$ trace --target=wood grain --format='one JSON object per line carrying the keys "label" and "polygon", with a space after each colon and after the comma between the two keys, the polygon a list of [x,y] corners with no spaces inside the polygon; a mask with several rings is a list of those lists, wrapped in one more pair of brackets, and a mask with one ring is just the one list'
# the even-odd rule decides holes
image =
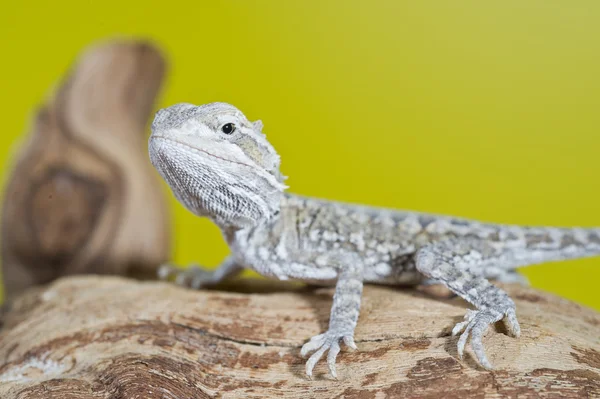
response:
{"label": "wood grain", "polygon": [[4,193],[2,213],[2,242],[1,257],[5,292],[9,298],[31,285],[46,283],[64,275],[87,273],[126,274],[134,270],[152,270],[170,256],[169,222],[164,193],[147,156],[147,124],[165,72],[165,62],[158,49],[145,42],[124,41],[101,44],[84,52],[56,92],[36,114],[31,133],[21,147]]}
{"label": "wood grain", "polygon": [[456,339],[449,336],[450,328],[464,316],[466,304],[458,298],[434,298],[418,291],[369,286],[365,288],[362,314],[355,334],[359,352],[341,351],[338,362],[339,381],[331,380],[323,363],[316,366],[314,381],[304,376],[304,362],[299,356],[299,349],[306,340],[326,328],[332,296],[332,289],[310,289],[283,283],[243,280],[227,288],[235,291],[194,291],[159,282],[139,282],[117,277],[71,277],[62,279],[19,298],[6,313],[0,336],[0,397],[9,399],[68,398],[132,399],[137,398],[263,398],[267,397],[324,398],[600,398],[600,313],[542,292],[517,286],[504,286],[516,300],[522,331],[521,339],[509,338],[498,325],[496,333],[490,330],[484,339],[490,359],[498,370],[492,372],[483,370],[474,363],[469,350],[464,361],[457,359]]}

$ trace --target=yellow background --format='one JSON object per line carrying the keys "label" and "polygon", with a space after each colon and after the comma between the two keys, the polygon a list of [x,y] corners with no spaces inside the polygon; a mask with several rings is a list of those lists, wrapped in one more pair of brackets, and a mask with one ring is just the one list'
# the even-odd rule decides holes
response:
{"label": "yellow background", "polygon": [[[409,1],[145,1],[2,1],[0,16],[0,103],[1,111],[0,160],[3,164],[12,158],[11,143],[28,129],[31,112],[85,46],[99,39],[134,36],[154,39],[168,55],[171,69],[159,107],[182,101],[200,103],[225,100],[239,107],[252,119],[263,119],[266,133],[283,158],[282,168],[293,192],[339,200],[463,216],[497,222],[526,224],[600,226],[600,4],[599,0]],[[599,309],[600,258],[542,265],[523,269],[534,285]],[[175,240],[174,259],[181,264],[196,261],[213,266],[228,252],[216,228],[184,210],[168,192],[174,211]]]}

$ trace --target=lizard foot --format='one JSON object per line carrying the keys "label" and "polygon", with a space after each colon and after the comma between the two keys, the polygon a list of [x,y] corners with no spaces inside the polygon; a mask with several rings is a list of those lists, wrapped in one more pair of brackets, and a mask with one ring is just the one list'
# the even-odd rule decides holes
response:
{"label": "lizard foot", "polygon": [[517,320],[515,311],[512,307],[504,312],[492,309],[476,310],[469,310],[465,316],[465,321],[456,324],[452,331],[452,336],[462,333],[458,341],[457,348],[459,356],[462,359],[467,340],[470,335],[472,348],[479,362],[484,368],[489,369],[493,368],[486,355],[482,341],[482,337],[490,325],[506,317],[505,321],[510,335],[517,337],[520,335],[520,328]]}
{"label": "lizard foot", "polygon": [[329,331],[327,332],[313,337],[310,341],[303,345],[301,352],[301,356],[304,357],[310,352],[317,350],[308,360],[306,363],[306,374],[311,378],[314,367],[328,349],[329,351],[327,358],[328,367],[331,374],[334,378],[337,378],[336,368],[335,364],[337,355],[340,351],[340,346],[339,341],[342,340],[349,347],[355,350],[358,349],[351,334],[347,334]]}
{"label": "lizard foot", "polygon": [[194,289],[198,289],[211,284],[213,282],[214,272],[212,271],[206,270],[196,265],[192,265],[185,269],[181,269],[169,264],[163,264],[158,270],[158,277],[162,280],[168,280],[173,277],[175,278],[175,283],[178,285]]}

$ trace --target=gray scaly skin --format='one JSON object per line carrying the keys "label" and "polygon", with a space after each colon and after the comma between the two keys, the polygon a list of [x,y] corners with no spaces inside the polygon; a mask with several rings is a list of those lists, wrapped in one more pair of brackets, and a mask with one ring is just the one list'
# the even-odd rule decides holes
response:
{"label": "gray scaly skin", "polygon": [[219,226],[231,250],[231,254],[214,272],[195,267],[182,271],[167,265],[159,271],[162,279],[175,275],[177,283],[195,288],[215,284],[248,268],[268,277],[336,285],[328,330],[307,342],[300,351],[303,356],[314,351],[306,364],[306,373],[311,377],[314,366],[326,352],[330,373],[336,377],[335,361],[342,341],[351,348],[356,349],[353,337],[359,314],[363,283],[414,285],[432,282],[440,283],[475,306],[451,332],[460,335],[457,350],[461,358],[469,336],[475,356],[483,367],[492,368],[484,351],[482,337],[489,325],[503,319],[511,335],[518,337],[520,332],[514,303],[504,291],[491,284],[488,280],[520,281],[514,268],[549,261],[600,255],[600,229],[527,227],[492,224],[449,217],[355,205],[303,197],[285,192],[284,178],[279,171],[280,158],[262,132],[262,121],[250,122],[237,108],[225,103],[213,103],[201,106],[182,103],[160,110],[153,121],[149,147],[151,162],[169,185],[177,199],[196,215],[208,217]]}

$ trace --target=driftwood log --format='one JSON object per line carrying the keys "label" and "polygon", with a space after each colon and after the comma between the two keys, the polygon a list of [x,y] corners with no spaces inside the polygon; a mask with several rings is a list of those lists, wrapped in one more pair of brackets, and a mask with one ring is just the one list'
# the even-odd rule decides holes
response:
{"label": "driftwood log", "polygon": [[600,398],[600,313],[542,292],[514,285],[504,286],[516,298],[523,336],[519,339],[507,337],[499,325],[484,338],[490,360],[497,367],[496,371],[481,370],[467,351],[464,362],[457,359],[456,340],[449,333],[452,326],[463,317],[466,305],[460,298],[434,298],[419,291],[370,286],[365,287],[362,311],[356,333],[359,352],[342,351],[338,360],[339,381],[331,380],[323,363],[318,365],[312,382],[304,376],[304,362],[299,356],[299,348],[308,338],[326,329],[332,294],[332,289],[313,289],[258,280],[242,280],[227,290],[194,291],[159,282],[139,282],[117,277],[78,276],[61,279],[18,298],[4,316],[0,340],[0,397],[8,399],[69,398],[109,399],[160,398],[179,399],[216,397],[235,398],[295,397],[304,398]]}
{"label": "driftwood log", "polygon": [[147,124],[165,72],[165,61],[157,49],[144,42],[112,42],[91,48],[84,53],[57,91],[37,113],[30,136],[21,148],[4,193],[2,215],[2,243],[1,258],[5,291],[9,298],[29,286],[46,283],[64,275],[88,273],[124,275],[142,270],[153,270],[169,256],[169,222],[166,204],[160,182],[150,164],[147,153]]}

